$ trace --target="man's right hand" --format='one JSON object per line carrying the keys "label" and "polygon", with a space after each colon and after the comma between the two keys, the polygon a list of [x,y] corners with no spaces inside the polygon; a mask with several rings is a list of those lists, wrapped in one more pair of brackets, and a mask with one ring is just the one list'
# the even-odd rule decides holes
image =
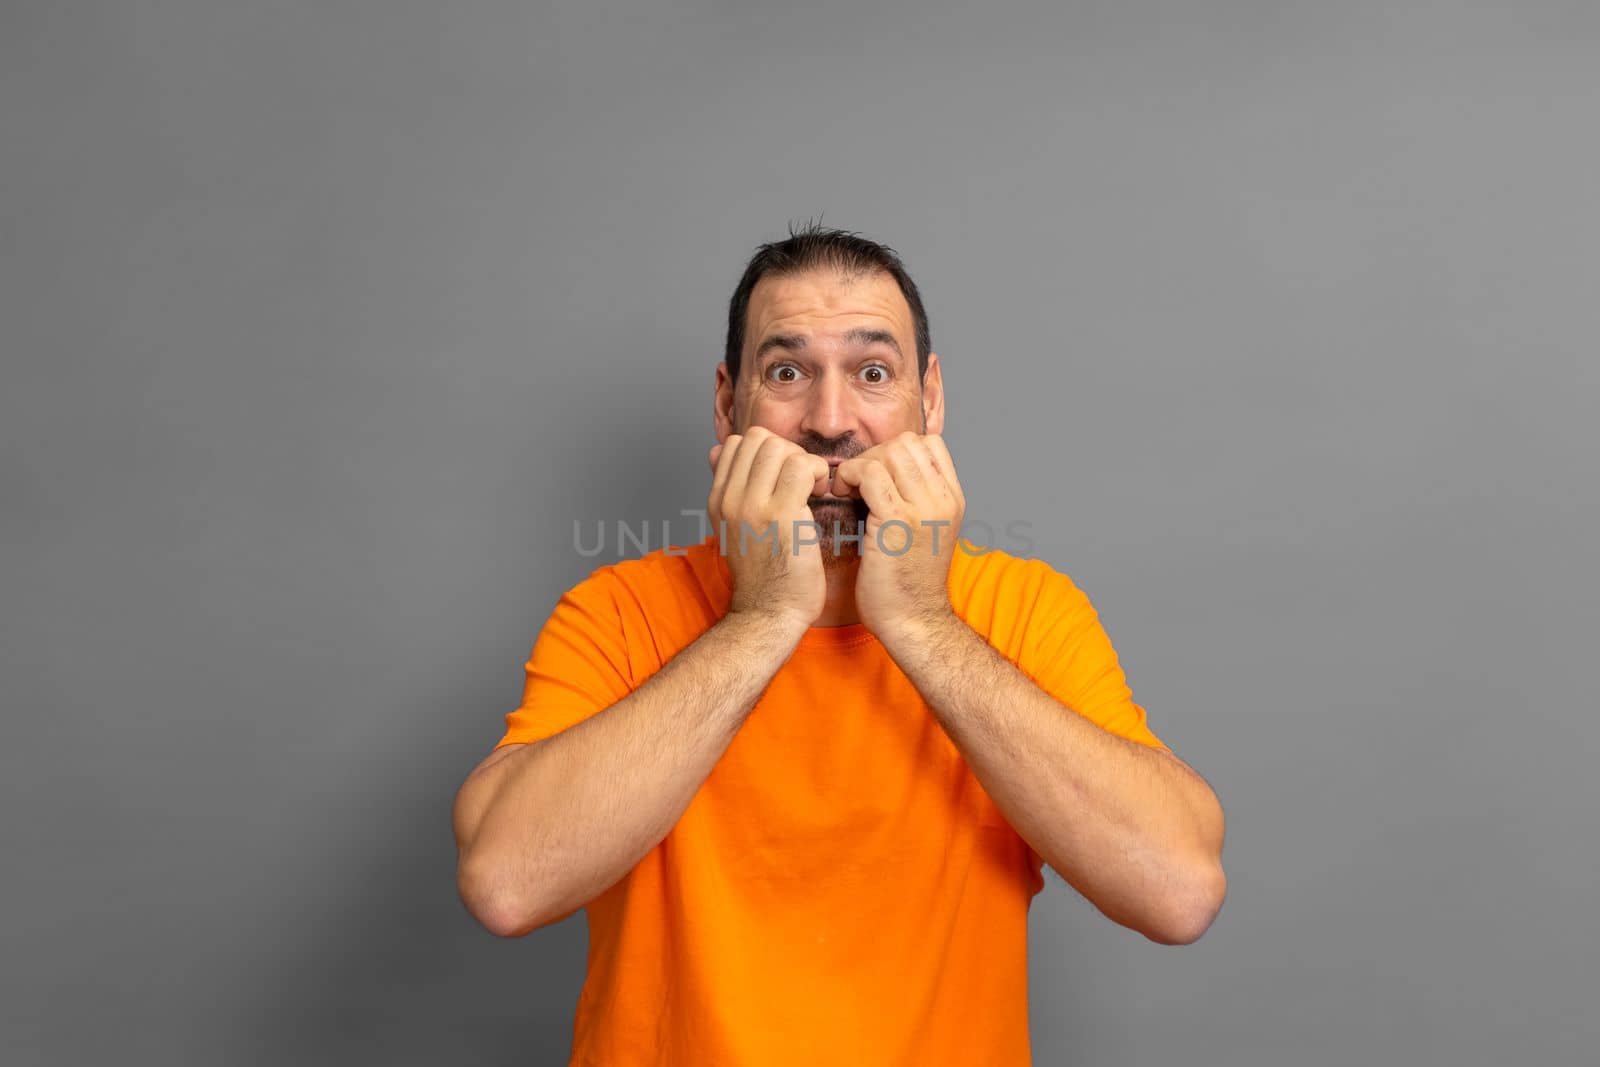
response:
{"label": "man's right hand", "polygon": [[[830,477],[827,460],[758,425],[744,435],[730,435],[724,443],[713,446],[708,457],[714,476],[708,500],[708,514],[714,531],[721,532],[725,555],[734,580],[730,611],[770,615],[792,620],[800,628],[809,627],[825,608],[826,585],[816,528],[804,525],[814,521],[807,501],[818,481]],[[797,548],[797,538],[808,542]]]}

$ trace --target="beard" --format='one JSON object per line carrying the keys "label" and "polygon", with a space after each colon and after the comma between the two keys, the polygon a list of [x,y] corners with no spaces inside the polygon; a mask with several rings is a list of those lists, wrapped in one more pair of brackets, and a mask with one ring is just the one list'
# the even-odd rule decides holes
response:
{"label": "beard", "polygon": [[870,511],[865,501],[859,498],[830,498],[812,496],[807,500],[813,519],[819,526],[819,545],[825,569],[857,563],[860,557],[860,542],[855,535],[865,535],[865,524]]}
{"label": "beard", "polygon": [[[865,501],[859,497],[826,497],[810,496],[807,501],[813,519],[820,528],[818,532],[819,545],[825,570],[859,563],[861,543],[853,538],[857,534],[863,534],[869,510]],[[805,430],[796,442],[808,452],[833,462],[855,457],[867,448],[850,433],[831,438]],[[835,526],[842,537],[835,537]]]}

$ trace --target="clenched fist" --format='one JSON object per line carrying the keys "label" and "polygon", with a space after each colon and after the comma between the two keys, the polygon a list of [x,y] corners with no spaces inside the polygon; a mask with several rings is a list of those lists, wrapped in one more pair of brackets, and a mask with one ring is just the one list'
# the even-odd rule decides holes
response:
{"label": "clenched fist", "polygon": [[855,588],[857,609],[862,622],[887,645],[908,621],[940,618],[951,612],[947,582],[966,503],[949,451],[939,435],[907,431],[840,463],[835,478],[864,497],[870,509]]}
{"label": "clenched fist", "polygon": [[732,611],[781,617],[802,629],[811,626],[825,607],[826,585],[821,554],[807,501],[818,481],[829,478],[828,461],[763,427],[754,426],[744,435],[730,435],[725,442],[712,447],[708,458],[714,474],[708,501],[708,514],[714,529],[720,533],[733,580]]}

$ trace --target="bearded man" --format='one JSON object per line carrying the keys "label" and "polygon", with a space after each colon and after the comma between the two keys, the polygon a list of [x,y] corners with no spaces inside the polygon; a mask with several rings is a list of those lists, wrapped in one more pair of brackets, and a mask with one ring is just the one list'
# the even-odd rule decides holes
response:
{"label": "bearded man", "polygon": [[597,1067],[720,1065],[1019,1065],[1031,1063],[1027,1006],[1027,914],[1047,864],[1111,920],[1162,944],[1193,943],[1210,925],[1225,899],[1223,811],[1209,786],[1150,730],[1094,608],[1069,577],[1046,564],[958,539],[966,503],[943,433],[945,389],[919,292],[894,251],[857,235],[813,226],[756,250],[731,300],[726,348],[715,375],[708,538],[600,568],[562,597],[531,650],[523,699],[497,746],[463,783],[454,808],[460,895],[471,913],[495,935],[517,937],[585,909],[591,941],[570,1062]]}

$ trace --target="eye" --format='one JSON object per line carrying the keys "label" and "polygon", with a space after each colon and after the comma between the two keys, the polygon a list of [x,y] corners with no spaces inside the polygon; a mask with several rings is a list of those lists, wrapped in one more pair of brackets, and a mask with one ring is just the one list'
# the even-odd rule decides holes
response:
{"label": "eye", "polygon": [[799,373],[797,368],[790,364],[778,364],[769,370],[768,375],[769,379],[782,383],[791,383],[798,380]]}
{"label": "eye", "polygon": [[879,364],[873,364],[862,369],[861,373],[869,384],[883,384],[889,380],[888,368]]}

